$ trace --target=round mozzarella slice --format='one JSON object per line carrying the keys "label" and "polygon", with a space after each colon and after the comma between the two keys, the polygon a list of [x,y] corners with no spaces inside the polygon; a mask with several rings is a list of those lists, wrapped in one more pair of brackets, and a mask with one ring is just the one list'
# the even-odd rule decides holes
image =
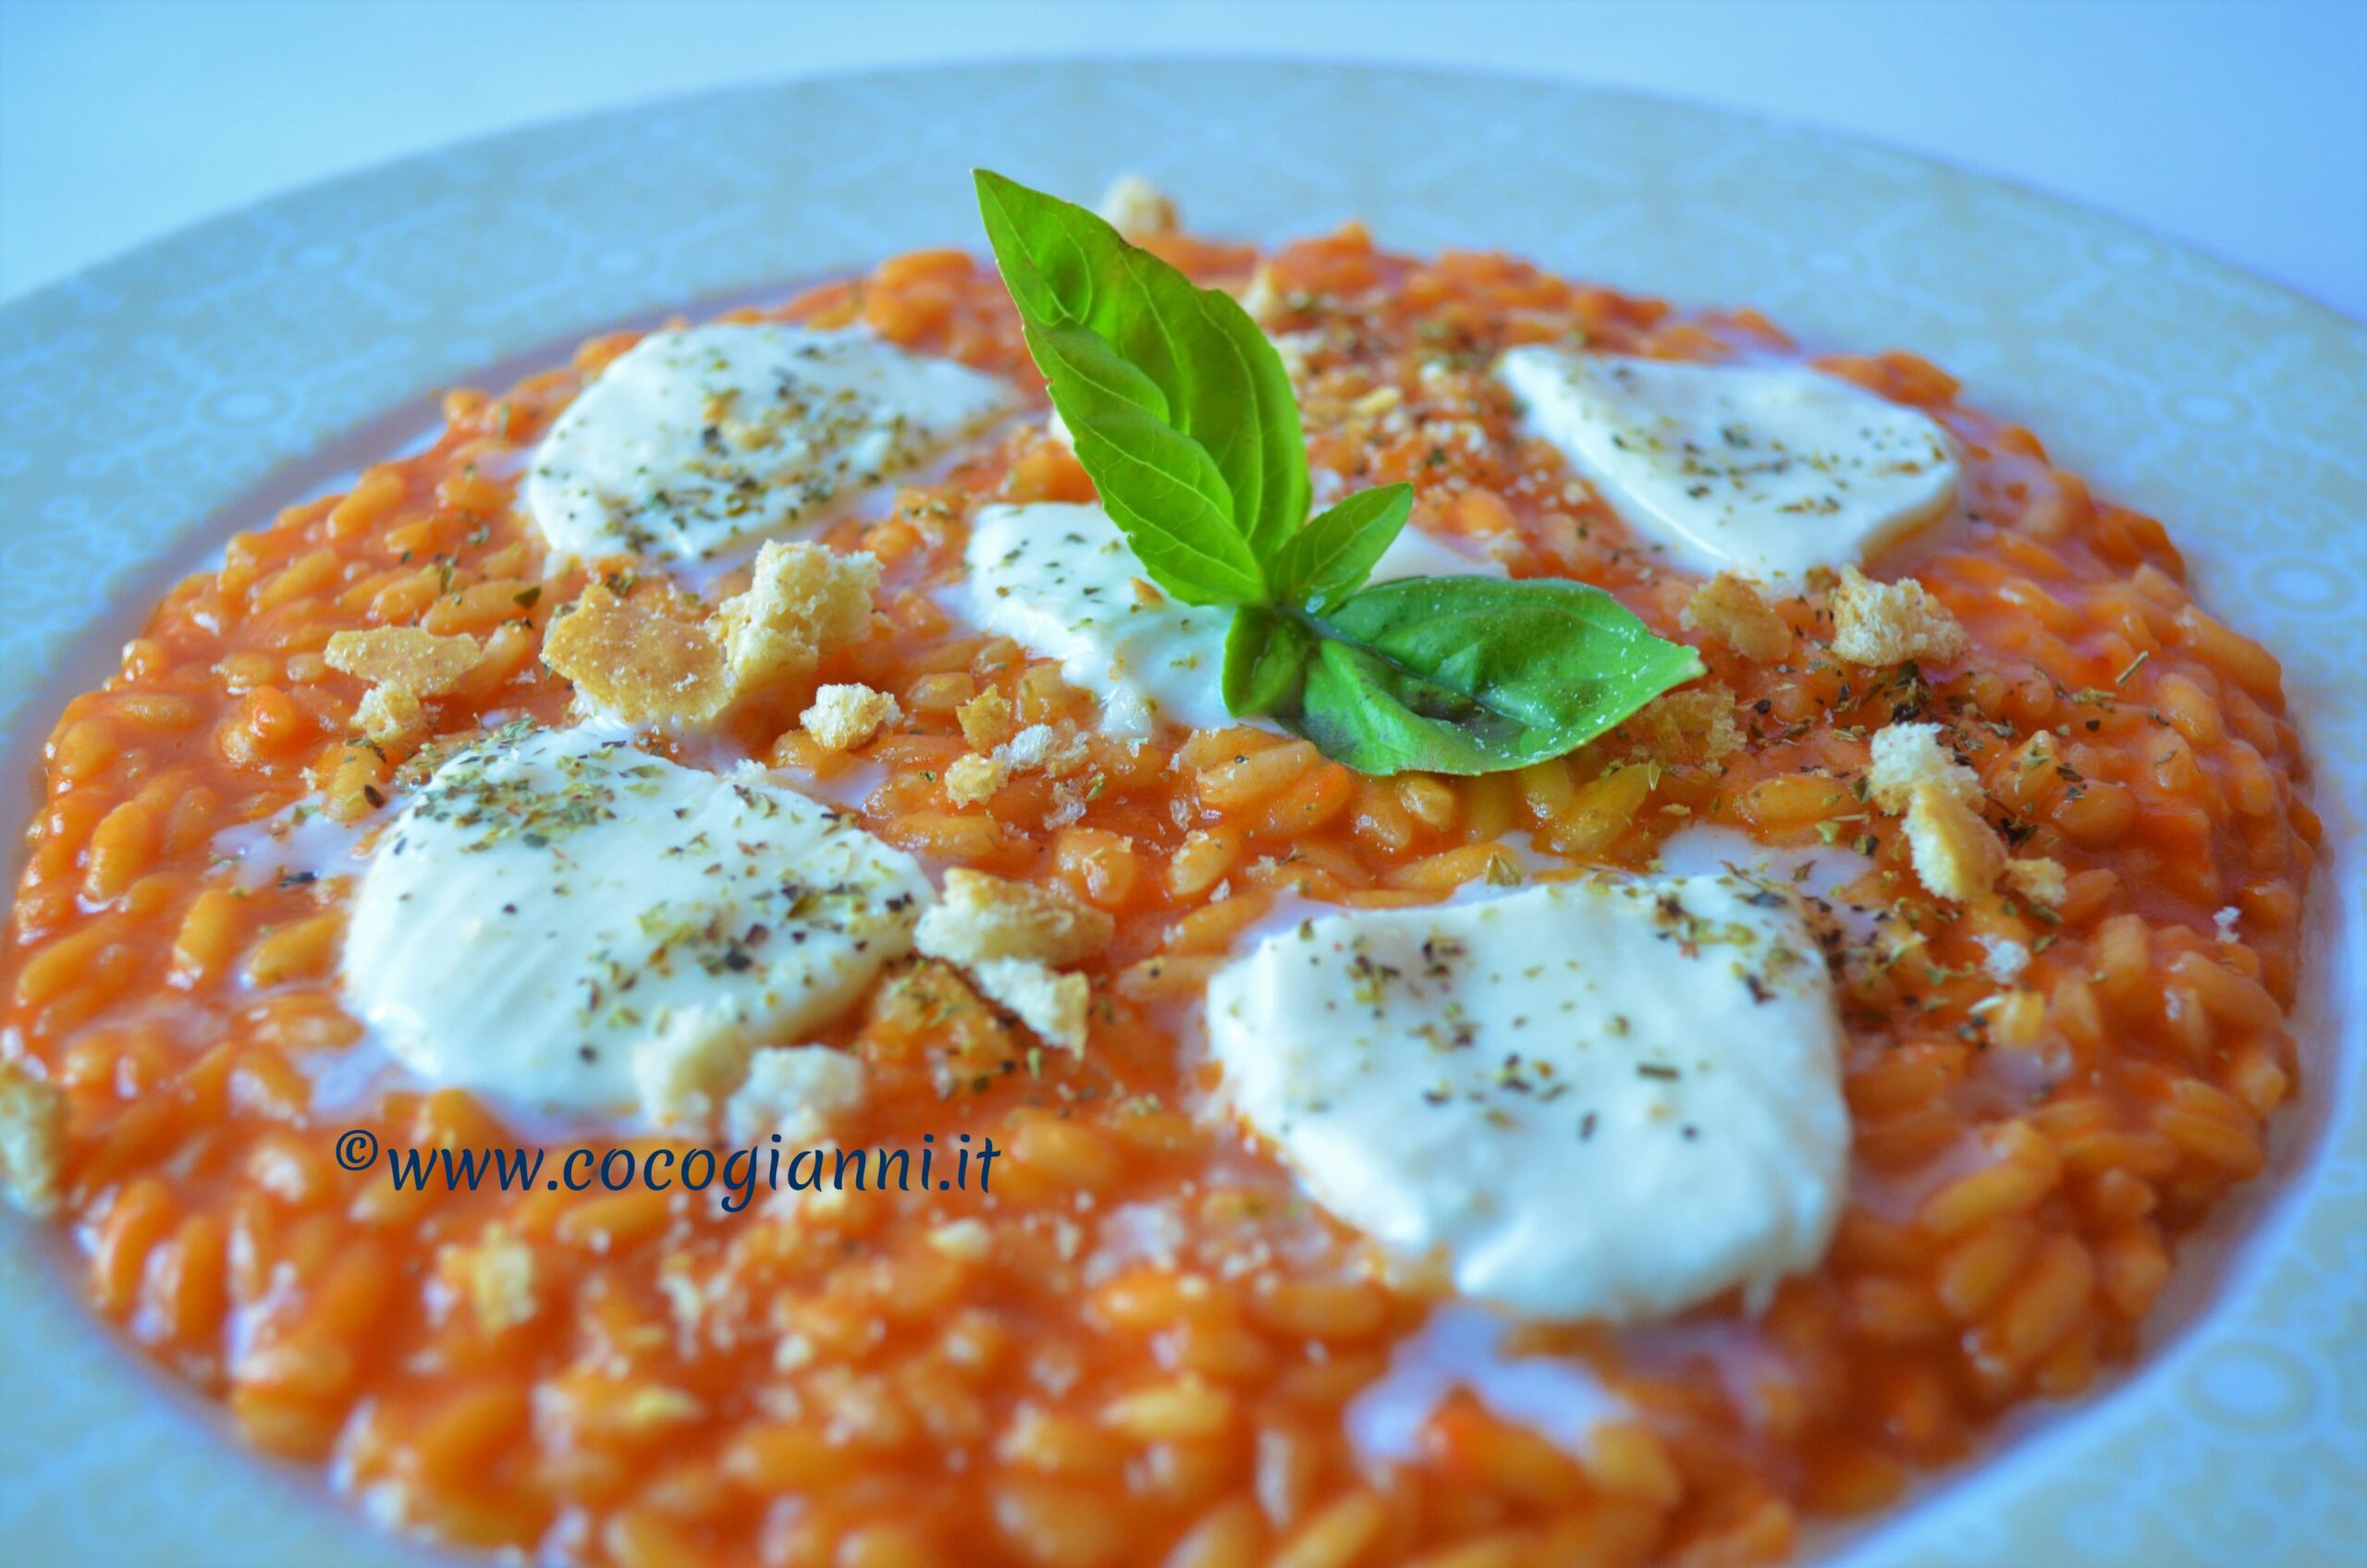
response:
{"label": "round mozzarella slice", "polygon": [[1815,939],[1786,894],[1734,876],[1554,883],[1491,901],[1324,916],[1268,938],[1214,976],[1207,993],[1210,1038],[1229,1104],[1293,1166],[1318,1202],[1408,1263],[1441,1262],[1461,1292],[1540,1318],[1635,1321],[1670,1314],[1740,1285],[1755,1299],[1820,1257],[1844,1205],[1850,1126],[1840,1086],[1841,1025]]}
{"label": "round mozzarella slice", "polygon": [[919,465],[1012,406],[1016,397],[1004,383],[952,361],[914,357],[867,333],[819,331],[779,324],[744,324],[653,333],[607,367],[562,413],[536,450],[524,489],[529,512],[554,550],[580,558],[627,552],[662,560],[696,560],[743,539],[777,533],[825,513],[835,503]]}
{"label": "round mozzarella slice", "polygon": [[931,888],[918,864],[815,802],[761,780],[690,769],[583,729],[492,739],[447,759],[376,842],[355,900],[342,962],[349,1001],[420,1077],[545,1108],[670,1116],[714,1106],[740,1079],[757,1042],[791,1039],[842,1011],[885,963],[905,953]]}
{"label": "round mozzarella slice", "polygon": [[[1220,687],[1224,646],[1233,612],[1227,606],[1188,606],[1170,598],[1151,582],[1117,525],[1098,504],[1040,503],[984,508],[975,520],[966,552],[970,614],[978,623],[1061,665],[1065,680],[1101,697],[1103,729],[1119,734],[1146,734],[1159,723],[1216,729],[1240,721],[1226,709]],[[1504,575],[1501,563],[1463,554],[1409,526],[1401,533],[1371,573],[1372,582],[1418,576]]]}
{"label": "round mozzarella slice", "polygon": [[1529,429],[1560,450],[1645,541],[1664,545],[1676,564],[1709,573],[1727,570],[1781,585],[1798,582],[1811,568],[1856,565],[1949,511],[1957,490],[1958,462],[1951,440],[1932,420],[1839,379],[1803,367],[1671,362],[1531,345],[1505,352],[1496,374],[1524,403]]}

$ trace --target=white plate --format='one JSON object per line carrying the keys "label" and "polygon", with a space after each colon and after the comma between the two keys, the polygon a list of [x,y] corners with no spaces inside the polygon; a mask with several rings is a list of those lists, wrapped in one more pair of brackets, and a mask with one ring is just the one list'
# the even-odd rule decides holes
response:
{"label": "white plate", "polygon": [[[2312,1563],[2356,1561],[2367,1539],[2367,1131],[2348,1084],[2363,1052],[2360,826],[2367,801],[2367,330],[2205,258],[2045,198],[1830,136],[1681,105],[1542,84],[1392,69],[1200,62],[1021,65],[840,78],[697,98],[522,131],[315,188],[201,226],[0,311],[0,726],[9,737],[0,821],[22,824],[41,741],[67,695],[102,677],[167,582],[246,528],[426,428],[440,386],[494,384],[595,329],[867,263],[907,247],[978,242],[967,171],[978,163],[1074,194],[1134,167],[1177,192],[1199,231],[1283,238],[1359,215],[1392,248],[1503,247],[1565,272],[1691,303],[1755,304],[1817,346],[1914,349],[1966,379],[1967,401],[2029,424],[2102,492],[2159,515],[2188,555],[2203,601],[2277,652],[2320,773],[2316,802],[2342,859],[2320,868],[2300,1108],[2281,1121],[2272,1168],[2188,1250],[2141,1367],[2081,1403],[2030,1411],[1997,1449],[1871,1525],[1820,1543],[1857,1564]],[[0,1559],[41,1564],[354,1565],[426,1562],[328,1501],[311,1476],[246,1457],[212,1409],[144,1366],[76,1305],[47,1236],[14,1222],[0,1231]]]}

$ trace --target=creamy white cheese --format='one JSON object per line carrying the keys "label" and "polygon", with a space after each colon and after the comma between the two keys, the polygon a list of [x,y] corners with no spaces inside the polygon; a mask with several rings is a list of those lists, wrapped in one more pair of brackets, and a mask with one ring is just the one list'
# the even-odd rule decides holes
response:
{"label": "creamy white cheese", "polygon": [[1001,381],[949,361],[915,357],[865,332],[825,332],[779,324],[742,324],[654,333],[607,366],[559,417],[534,453],[525,487],[527,509],[555,551],[583,559],[622,551],[662,560],[696,560],[745,538],[774,533],[821,516],[836,503],[918,465],[1012,406],[1016,394]]}
{"label": "creamy white cheese", "polygon": [[1729,570],[1774,583],[1795,583],[1812,568],[1858,564],[1949,511],[1956,496],[1959,464],[1948,435],[1932,420],[1837,378],[1797,365],[1693,365],[1530,345],[1505,352],[1496,374],[1522,401],[1530,431],[1561,450],[1641,539],[1664,546],[1675,564],[1707,572]]}
{"label": "creamy white cheese", "polygon": [[1373,1465],[1419,1463],[1427,1427],[1453,1393],[1466,1390],[1501,1419],[1527,1427],[1572,1454],[1585,1456],[1595,1426],[1633,1414],[1632,1408],[1607,1390],[1581,1361],[1515,1353],[1509,1344],[1517,1324],[1486,1308],[1459,1303],[1441,1305],[1417,1332],[1392,1344],[1384,1374],[1360,1390],[1343,1412],[1342,1424],[1360,1459]]}
{"label": "creamy white cheese", "polygon": [[357,892],[342,959],[349,1002],[418,1076],[534,1106],[589,1112],[643,1112],[658,1121],[710,1109],[740,1081],[754,1046],[824,1024],[854,999],[882,964],[905,953],[931,888],[918,863],[805,797],[764,783],[761,772],[714,775],[646,754],[621,740],[583,729],[497,737],[447,759],[378,839]]}
{"label": "creamy white cheese", "polygon": [[1840,1084],[1841,1030],[1827,974],[1810,932],[1789,896],[1756,880],[1724,875],[1557,883],[1480,903],[1334,914],[1269,937],[1215,975],[1207,993],[1211,1053],[1222,1067],[1224,1100],[1293,1167],[1318,1202],[1406,1263],[1441,1262],[1461,1292],[1537,1317],[1633,1322],[1670,1314],[1739,1285],[1754,1302],[1821,1256],[1843,1207],[1850,1129]]}
{"label": "creamy white cheese", "polygon": [[[1012,638],[1039,656],[1059,660],[1069,682],[1101,697],[1103,729],[1115,733],[1145,734],[1159,723],[1210,729],[1235,723],[1221,699],[1220,674],[1231,608],[1189,606],[1173,601],[1151,583],[1120,530],[1098,504],[1042,503],[984,508],[975,520],[966,552],[968,611],[980,626]],[[1374,582],[1417,576],[1505,574],[1502,563],[1469,556],[1409,526],[1400,533],[1371,575]]]}

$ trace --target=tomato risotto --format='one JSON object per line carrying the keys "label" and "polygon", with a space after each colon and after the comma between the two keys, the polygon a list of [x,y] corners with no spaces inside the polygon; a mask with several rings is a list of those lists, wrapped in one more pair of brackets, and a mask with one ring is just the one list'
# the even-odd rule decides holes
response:
{"label": "tomato risotto", "polygon": [[[2318,826],[2275,658],[2197,605],[2162,525],[2104,499],[1917,357],[1809,353],[1751,310],[1691,313],[1483,251],[1392,255],[1357,227],[1269,251],[1191,239],[1138,183],[1096,219],[985,180],[993,262],[943,249],[707,324],[602,337],[507,392],[452,391],[435,443],[282,515],[165,596],[111,678],[57,719],[6,955],[0,1165],[18,1201],[72,1231],[90,1302],[267,1452],[318,1465],[376,1519],[454,1547],[620,1566],[1506,1568],[1779,1561],[1809,1518],[1878,1511],[2025,1401],[2074,1398],[2134,1349],[2187,1231],[2263,1165],[2266,1124],[2299,1087],[2287,1024]],[[991,1184],[693,1190],[397,1182],[339,1159],[349,1129],[397,1152],[613,1148],[674,1170],[699,1150],[996,1148]]]}

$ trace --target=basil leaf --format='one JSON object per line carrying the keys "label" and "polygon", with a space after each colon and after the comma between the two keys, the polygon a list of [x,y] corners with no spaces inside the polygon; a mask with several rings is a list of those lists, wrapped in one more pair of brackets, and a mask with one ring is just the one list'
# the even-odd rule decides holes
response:
{"label": "basil leaf", "polygon": [[[1307,637],[1298,643],[1268,633],[1239,680],[1242,692],[1269,698],[1267,712],[1332,757],[1363,773],[1381,776],[1412,769],[1467,775],[1513,769],[1564,753],[1603,733],[1660,693],[1704,672],[1692,648],[1661,640],[1607,593],[1585,584],[1559,581],[1427,578],[1388,582],[1348,597],[1325,616],[1296,615]],[[1279,667],[1300,660],[1295,692]],[[1228,700],[1236,663],[1228,647]]]}
{"label": "basil leaf", "polygon": [[1403,483],[1355,494],[1316,517],[1288,540],[1271,570],[1273,595],[1282,603],[1304,603],[1321,612],[1359,588],[1408,521],[1413,500],[1412,487]]}
{"label": "basil leaf", "polygon": [[1094,480],[1102,503],[1155,583],[1183,603],[1199,605],[1257,602],[1264,594],[1265,574],[1248,542],[1233,526],[1229,488],[1203,447],[1174,429],[1166,417],[1166,400],[1157,386],[1097,335],[1078,325],[1043,325],[1028,321],[1024,328],[1031,353],[1045,374],[1081,464]]}
{"label": "basil leaf", "polygon": [[1244,606],[1237,611],[1228,632],[1222,673],[1222,694],[1229,710],[1237,717],[1297,711],[1306,671],[1320,638],[1303,618],[1257,606]]}
{"label": "basil leaf", "polygon": [[1658,639],[1606,593],[1575,582],[1416,579],[1358,591],[1408,520],[1414,495],[1404,484],[1361,492],[1308,521],[1309,481],[1298,411],[1281,358],[1236,300],[1192,282],[1085,210],[980,169],[975,176],[982,217],[1034,358],[1104,507],[1156,584],[1186,605],[1236,605],[1220,677],[1227,707],[1240,717],[1267,714],[1368,775],[1419,769],[1462,774],[1492,773],[1555,756],[1590,741],[1669,688],[1703,672],[1693,650]]}
{"label": "basil leaf", "polygon": [[[1040,350],[1053,327],[1078,326],[1107,343],[1112,360],[1133,368],[1139,382],[1120,386],[1103,370],[1097,381],[1199,447],[1208,470],[1186,474],[1147,456],[1132,470],[1103,474],[1114,439],[1089,457],[1083,438],[1077,453],[1130,542],[1137,521],[1149,521],[1173,540],[1192,535],[1199,552],[1214,559],[1269,561],[1305,520],[1309,501],[1307,466],[1294,397],[1280,356],[1238,302],[1220,290],[1201,289],[1172,266],[1126,242],[1108,223],[1085,210],[980,169],[975,178],[990,244],[1064,423],[1081,439],[1095,413],[1090,406],[1073,411],[1066,398],[1082,402],[1074,377],[1056,374]],[[1134,492],[1146,471],[1158,472],[1212,505],[1176,508],[1171,494]],[[1210,472],[1222,482],[1221,498],[1205,484]],[[1179,591],[1190,602],[1211,602]]]}

